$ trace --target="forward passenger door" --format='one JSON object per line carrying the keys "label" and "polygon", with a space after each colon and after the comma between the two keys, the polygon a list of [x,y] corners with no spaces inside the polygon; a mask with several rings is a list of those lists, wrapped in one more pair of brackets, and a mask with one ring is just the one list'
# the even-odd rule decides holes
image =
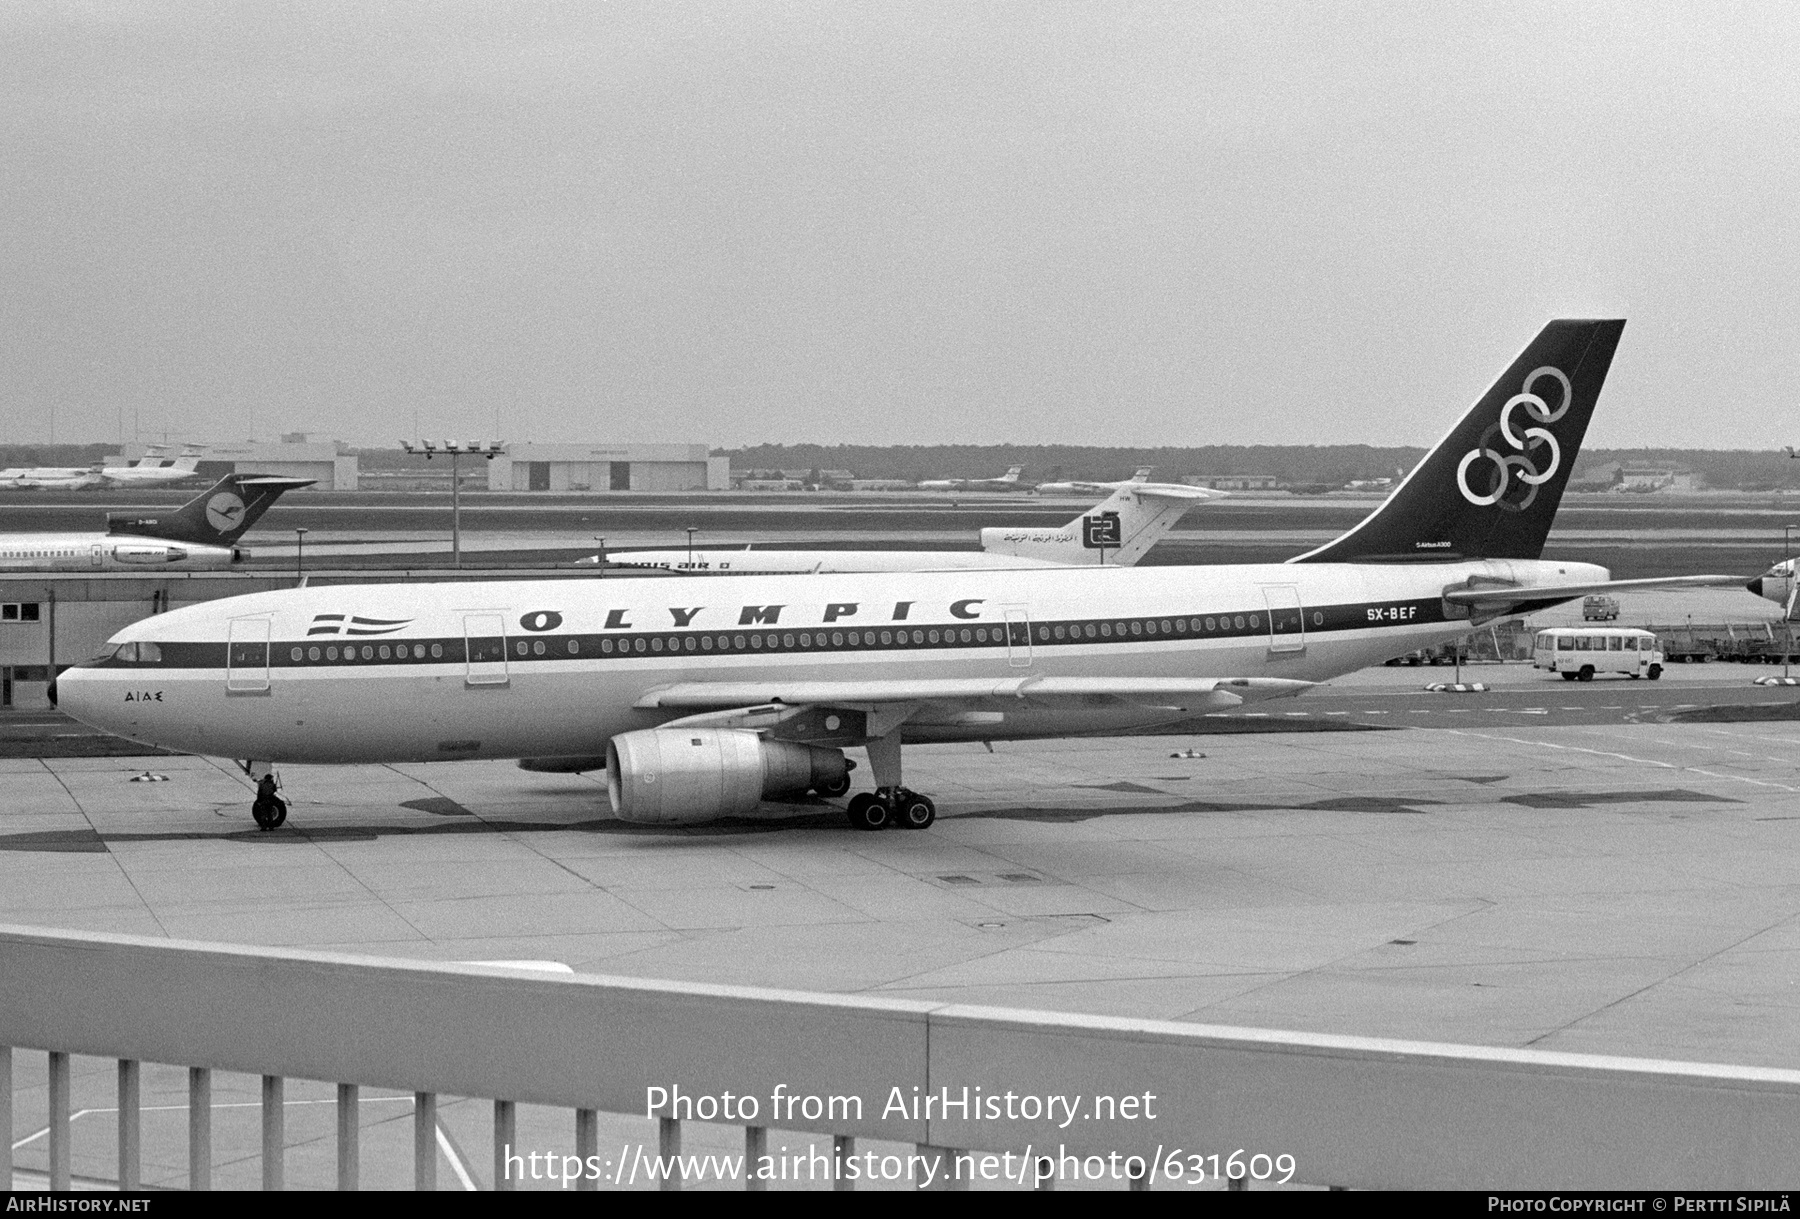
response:
{"label": "forward passenger door", "polygon": [[497,612],[470,612],[464,614],[466,662],[465,684],[469,686],[503,686],[510,683],[506,650],[507,644],[504,615]]}
{"label": "forward passenger door", "polygon": [[267,693],[270,687],[269,647],[271,624],[267,617],[233,618],[228,623],[227,692],[244,694]]}

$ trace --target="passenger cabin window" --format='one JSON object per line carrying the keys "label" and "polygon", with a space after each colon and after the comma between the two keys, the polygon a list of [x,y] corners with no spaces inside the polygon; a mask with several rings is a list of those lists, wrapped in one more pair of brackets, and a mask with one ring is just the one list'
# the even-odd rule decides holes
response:
{"label": "passenger cabin window", "polygon": [[1573,638],[1564,636],[1566,637],[1558,637],[1556,646],[1558,651],[1564,651],[1573,650],[1574,646]]}

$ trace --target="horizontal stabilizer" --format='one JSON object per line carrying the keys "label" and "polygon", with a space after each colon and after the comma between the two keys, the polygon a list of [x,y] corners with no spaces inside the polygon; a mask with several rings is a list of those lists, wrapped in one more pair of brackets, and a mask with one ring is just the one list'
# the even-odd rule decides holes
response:
{"label": "horizontal stabilizer", "polygon": [[1695,575],[1560,585],[1516,586],[1487,586],[1446,591],[1443,598],[1452,604],[1490,609],[1511,604],[1571,599],[1580,596],[1614,593],[1736,586],[1742,587],[1742,577],[1717,575]]}
{"label": "horizontal stabilizer", "polygon": [[1118,678],[1033,676],[995,679],[971,678],[849,681],[685,682],[646,691],[633,705],[641,709],[695,709],[744,707],[764,704],[831,705],[976,701],[1006,699],[1038,701],[1112,696],[1122,701],[1160,704],[1213,695],[1228,695],[1238,703],[1297,696],[1315,683],[1278,678]]}
{"label": "horizontal stabilizer", "polygon": [[1229,492],[1185,484],[1155,483],[1127,483],[1124,489],[1135,495],[1147,498],[1194,501],[1214,499],[1227,497]]}

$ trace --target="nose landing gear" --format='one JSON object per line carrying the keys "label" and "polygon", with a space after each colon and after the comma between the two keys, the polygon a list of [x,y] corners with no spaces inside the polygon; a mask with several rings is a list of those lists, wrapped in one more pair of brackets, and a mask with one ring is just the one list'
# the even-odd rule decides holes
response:
{"label": "nose landing gear", "polygon": [[266,763],[249,762],[242,765],[247,775],[257,776],[256,795],[252,805],[252,816],[259,828],[266,831],[276,829],[285,822],[288,810],[286,802],[278,795],[279,784]]}

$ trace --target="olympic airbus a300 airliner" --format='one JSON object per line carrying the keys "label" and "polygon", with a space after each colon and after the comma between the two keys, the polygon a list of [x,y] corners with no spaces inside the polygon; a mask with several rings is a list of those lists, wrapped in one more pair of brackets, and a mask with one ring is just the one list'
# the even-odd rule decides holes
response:
{"label": "olympic airbus a300 airliner", "polygon": [[614,813],[636,823],[696,822],[750,810],[764,798],[849,791],[847,748],[866,748],[876,789],[852,798],[847,812],[858,827],[930,825],[934,804],[902,784],[903,743],[1051,738],[1138,728],[1306,690],[1310,685],[1461,634],[1496,616],[1551,606],[1594,591],[1683,581],[1611,581],[1606,568],[1539,557],[1622,330],[1623,321],[1552,321],[1379,509],[1340,539],[1285,564],[723,577],[340,586],[270,592],[214,601],[150,618],[119,632],[103,656],[64,672],[57,685],[62,707],[81,721],[123,736],[184,751],[245,759],[254,773],[274,761],[348,763],[516,757],[533,770],[605,769]]}

